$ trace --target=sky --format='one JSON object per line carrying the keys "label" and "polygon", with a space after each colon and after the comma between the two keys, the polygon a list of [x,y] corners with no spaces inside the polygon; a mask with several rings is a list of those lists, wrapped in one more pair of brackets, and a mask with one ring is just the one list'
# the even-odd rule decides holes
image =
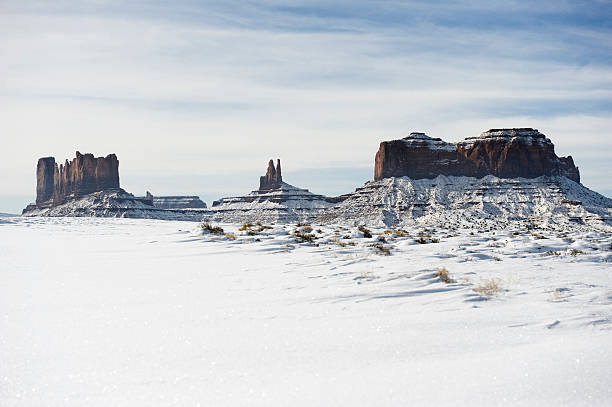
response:
{"label": "sky", "polygon": [[313,192],[334,195],[350,192],[373,177],[374,156],[381,141],[400,138],[416,130],[454,142],[497,127],[536,127],[553,141],[558,155],[572,155],[581,172],[583,185],[611,197],[612,189],[612,1],[480,1],[304,1],[189,1],[116,1],[92,0],[22,1],[2,0],[0,4],[0,115],[0,212],[18,212],[35,197],[35,168],[38,157],[54,156],[60,163],[79,152],[97,155],[118,154],[121,187],[139,196],[149,189],[154,195],[198,194],[209,204],[222,196],[243,194],[256,188],[270,158],[281,158],[285,181]]}

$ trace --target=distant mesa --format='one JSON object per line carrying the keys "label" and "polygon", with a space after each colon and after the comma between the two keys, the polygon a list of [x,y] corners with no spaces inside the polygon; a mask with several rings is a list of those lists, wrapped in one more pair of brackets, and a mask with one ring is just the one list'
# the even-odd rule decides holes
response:
{"label": "distant mesa", "polygon": [[92,154],[82,154],[77,151],[74,159],[58,166],[54,157],[45,157],[38,160],[36,173],[37,183],[36,202],[29,205],[23,210],[22,216],[86,216],[146,218],[184,220],[199,220],[206,205],[196,196],[153,197],[149,192],[146,197],[137,197],[120,188],[118,167],[119,163],[115,154],[110,154],[105,157],[96,157]]}
{"label": "distant mesa", "polygon": [[148,190],[146,193],[145,199],[149,201],[154,207],[162,209],[187,209],[198,208],[202,209],[207,207],[205,202],[204,202],[197,196],[156,196],[152,195]]}
{"label": "distant mesa", "polygon": [[576,182],[580,182],[580,174],[571,157],[559,157],[555,154],[552,142],[536,129],[528,128],[505,128],[503,129],[491,129],[476,137],[470,137],[459,143],[449,143],[437,138],[432,138],[422,133],[412,133],[403,139],[382,142],[375,157],[375,180],[380,180],[385,178],[406,176],[412,179],[434,178],[439,175],[454,176],[464,176],[481,178],[491,174],[501,178],[536,178],[542,176],[564,176]]}

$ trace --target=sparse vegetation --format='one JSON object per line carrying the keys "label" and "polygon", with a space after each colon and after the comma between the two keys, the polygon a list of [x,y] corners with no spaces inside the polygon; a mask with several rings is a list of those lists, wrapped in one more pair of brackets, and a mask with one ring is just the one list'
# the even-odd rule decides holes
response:
{"label": "sparse vegetation", "polygon": [[545,253],[548,255],[551,256],[555,255],[553,256],[560,256],[561,253],[557,251],[549,250]]}
{"label": "sparse vegetation", "polygon": [[584,251],[577,249],[571,249],[569,253],[572,256],[576,256],[580,254],[584,254]]}
{"label": "sparse vegetation", "polygon": [[331,241],[332,242],[337,244],[341,247],[346,247],[347,243],[343,242],[340,240],[336,238],[332,238]]}
{"label": "sparse vegetation", "polygon": [[301,227],[301,230],[306,233],[310,233],[314,230],[313,229],[310,225],[305,225]]}
{"label": "sparse vegetation", "polygon": [[499,285],[496,279],[491,279],[489,280],[484,280],[481,284],[473,289],[473,291],[483,296],[490,297],[499,293]]}
{"label": "sparse vegetation", "polygon": [[223,235],[224,231],[222,227],[212,225],[212,224],[205,222],[204,221],[201,225],[202,230],[216,235]]}
{"label": "sparse vegetation", "polygon": [[440,268],[435,274],[436,278],[437,277],[443,282],[447,284],[456,282],[450,276],[449,270],[444,267]]}
{"label": "sparse vegetation", "polygon": [[358,230],[363,233],[363,234],[365,238],[372,238],[372,234],[370,230],[366,228],[364,227],[366,226],[359,226]]}
{"label": "sparse vegetation", "polygon": [[226,233],[225,235],[228,239],[232,240],[236,240],[236,237],[234,233]]}
{"label": "sparse vegetation", "polygon": [[255,226],[251,223],[249,222],[242,224],[244,225],[237,230],[241,231],[245,231],[247,235],[252,236],[258,235],[258,234],[267,229],[272,229],[272,227],[270,226],[262,225],[261,222],[256,222]]}
{"label": "sparse vegetation", "polygon": [[374,244],[370,244],[369,247],[373,247],[373,248],[377,249],[377,254],[384,255],[386,256],[391,254],[390,252],[390,248],[388,248],[384,246],[380,243],[376,243]]}
{"label": "sparse vegetation", "polygon": [[299,230],[295,230],[292,235],[297,238],[302,242],[306,242],[313,243],[316,238],[313,234],[305,233]]}
{"label": "sparse vegetation", "polygon": [[406,231],[402,229],[396,229],[393,231],[397,236],[401,237],[405,237],[409,236],[409,233]]}

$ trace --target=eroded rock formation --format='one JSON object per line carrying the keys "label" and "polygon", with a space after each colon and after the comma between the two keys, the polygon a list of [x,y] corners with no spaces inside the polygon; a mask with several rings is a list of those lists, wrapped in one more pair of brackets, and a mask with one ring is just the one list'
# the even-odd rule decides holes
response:
{"label": "eroded rock formation", "polygon": [[37,166],[37,190],[36,205],[40,207],[47,206],[56,206],[62,204],[68,199],[75,199],[98,191],[119,189],[118,161],[115,154],[110,154],[105,157],[96,158],[91,154],[82,154],[77,151],[76,157],[71,161],[66,160],[64,164],[58,166],[54,157],[47,157],[39,159]]}
{"label": "eroded rock formation", "polygon": [[513,128],[511,129],[491,129],[476,137],[468,138],[456,144],[445,142],[438,138],[431,138],[422,133],[412,133],[404,139],[382,142],[375,158],[375,180],[391,177],[407,176],[413,179],[433,178],[439,175],[456,176],[467,176],[481,178],[487,175],[494,175],[501,178],[534,178],[544,175],[563,176],[580,183],[580,176],[571,156],[559,157],[555,154],[552,142],[537,130],[529,128]]}
{"label": "eroded rock formation", "polygon": [[268,191],[277,189],[281,187],[282,183],[282,177],[281,170],[280,159],[277,159],[277,164],[275,168],[273,160],[269,161],[266,175],[260,177],[260,184],[259,191]]}

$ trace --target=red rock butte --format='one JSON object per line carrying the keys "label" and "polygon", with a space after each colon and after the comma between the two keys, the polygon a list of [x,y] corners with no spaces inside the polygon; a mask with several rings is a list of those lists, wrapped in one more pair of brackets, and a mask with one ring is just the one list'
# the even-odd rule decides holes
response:
{"label": "red rock butte", "polygon": [[536,178],[540,176],[564,176],[576,182],[580,182],[580,174],[571,157],[559,157],[555,154],[552,142],[536,129],[528,128],[507,128],[505,129],[491,129],[476,137],[470,137],[458,143],[449,143],[437,138],[431,138],[422,133],[412,133],[403,139],[381,142],[375,157],[375,180],[392,177],[400,177],[404,176],[414,179],[434,178],[439,175],[456,176],[466,176],[480,178],[491,174],[501,178]]}
{"label": "red rock butte", "polygon": [[82,154],[77,151],[76,157],[71,161],[66,160],[64,164],[58,166],[54,157],[46,157],[38,159],[37,170],[37,189],[36,206],[40,207],[58,205],[63,203],[69,198],[74,199],[95,192],[120,188],[118,168],[118,160],[115,154],[110,154],[105,157],[96,158],[91,154]]}
{"label": "red rock butte", "polygon": [[268,191],[277,189],[282,186],[282,177],[281,170],[280,159],[277,159],[277,164],[275,168],[272,158],[268,164],[267,172],[266,175],[260,177],[260,184],[259,191]]}

